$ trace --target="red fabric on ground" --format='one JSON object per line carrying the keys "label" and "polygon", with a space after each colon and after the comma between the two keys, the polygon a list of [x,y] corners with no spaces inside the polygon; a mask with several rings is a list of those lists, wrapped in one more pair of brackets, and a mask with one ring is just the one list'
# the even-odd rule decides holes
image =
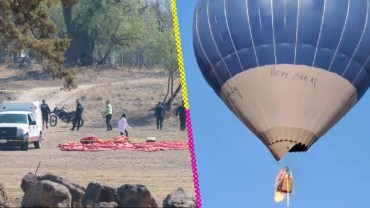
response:
{"label": "red fabric on ground", "polygon": [[63,151],[93,151],[116,150],[120,150],[143,151],[148,151],[171,150],[179,150],[188,149],[188,142],[167,141],[147,142],[141,142],[133,143],[129,142],[127,137],[121,136],[117,137],[113,139],[105,140],[101,140],[94,136],[90,136],[82,139],[78,142],[70,142],[63,144],[59,144],[58,147]]}
{"label": "red fabric on ground", "polygon": [[82,144],[100,143],[106,143],[113,142],[118,143],[128,141],[128,138],[125,136],[121,135],[113,139],[100,140],[98,137],[93,136],[89,136],[81,139],[80,142]]}

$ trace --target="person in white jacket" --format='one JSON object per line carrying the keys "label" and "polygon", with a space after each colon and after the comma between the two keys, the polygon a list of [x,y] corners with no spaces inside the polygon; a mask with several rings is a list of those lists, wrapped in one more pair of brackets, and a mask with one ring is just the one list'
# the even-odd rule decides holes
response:
{"label": "person in white jacket", "polygon": [[126,137],[128,137],[128,133],[127,129],[130,128],[131,128],[128,124],[126,119],[126,115],[123,113],[119,121],[118,122],[118,129],[120,133],[120,135],[124,135],[124,133]]}

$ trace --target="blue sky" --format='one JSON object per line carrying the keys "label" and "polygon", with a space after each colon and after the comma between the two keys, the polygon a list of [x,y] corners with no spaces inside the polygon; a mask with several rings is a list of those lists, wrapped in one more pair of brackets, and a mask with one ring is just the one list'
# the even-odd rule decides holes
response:
{"label": "blue sky", "polygon": [[368,92],[349,113],[305,153],[296,153],[290,154],[281,161],[276,162],[265,146],[233,114],[206,83],[202,76],[194,56],[192,42],[192,23],[196,0],[177,0],[178,13],[184,58],[191,116],[200,184],[201,198],[203,207],[250,207],[257,208],[286,207],[286,203],[276,204],[273,200],[274,182],[278,170],[286,165],[292,170],[294,178],[294,192],[291,197],[291,207],[308,208],[325,208],[329,207],[344,208],[352,207],[359,208],[370,208],[370,121],[370,96]]}

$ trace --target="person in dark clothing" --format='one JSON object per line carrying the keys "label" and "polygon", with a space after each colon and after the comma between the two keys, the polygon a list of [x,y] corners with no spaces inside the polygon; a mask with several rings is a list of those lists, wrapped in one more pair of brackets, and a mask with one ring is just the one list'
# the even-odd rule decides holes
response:
{"label": "person in dark clothing", "polygon": [[180,126],[180,131],[184,131],[185,129],[185,125],[186,121],[184,120],[186,120],[185,111],[184,103],[182,101],[182,104],[176,108],[176,118],[179,114]]}
{"label": "person in dark clothing", "polygon": [[49,115],[51,112],[49,107],[45,100],[42,100],[42,103],[40,107],[41,109],[42,114],[43,126],[47,126],[45,127],[48,128],[48,119]]}
{"label": "person in dark clothing", "polygon": [[75,117],[73,121],[73,126],[71,130],[75,131],[74,130],[76,126],[77,127],[77,131],[78,131],[80,127],[80,123],[81,121],[82,115],[84,108],[82,104],[80,102],[78,98],[76,101],[77,106],[76,104]]}
{"label": "person in dark clothing", "polygon": [[158,129],[162,130],[163,126],[163,122],[165,113],[165,109],[163,105],[162,106],[161,102],[158,102],[157,106],[156,104],[154,115],[156,118],[157,129]]}

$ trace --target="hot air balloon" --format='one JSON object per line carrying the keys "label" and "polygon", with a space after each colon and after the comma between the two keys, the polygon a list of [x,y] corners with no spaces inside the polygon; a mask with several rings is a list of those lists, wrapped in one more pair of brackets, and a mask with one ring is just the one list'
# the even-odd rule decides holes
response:
{"label": "hot air balloon", "polygon": [[369,12],[370,8],[368,0],[200,0],[195,11],[193,26],[193,42],[196,59],[204,78],[217,94],[233,112],[268,148],[276,160],[280,160],[287,152],[299,152],[306,151],[350,110],[362,97],[370,85],[370,29]]}

